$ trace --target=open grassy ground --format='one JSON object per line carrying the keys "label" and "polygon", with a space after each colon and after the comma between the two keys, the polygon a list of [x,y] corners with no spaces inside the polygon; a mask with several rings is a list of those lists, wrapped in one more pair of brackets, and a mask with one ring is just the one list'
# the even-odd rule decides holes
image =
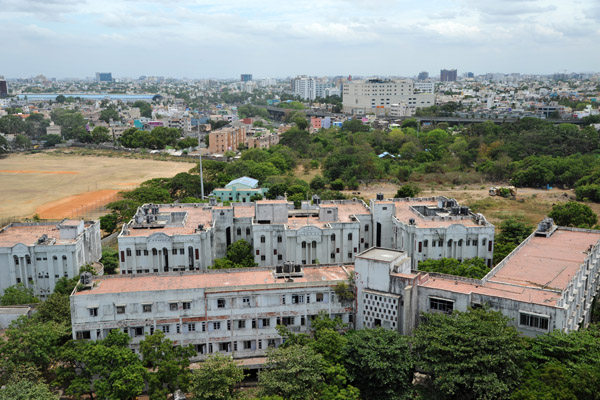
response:
{"label": "open grassy ground", "polygon": [[42,218],[57,219],[66,217],[93,216],[107,203],[116,199],[119,191],[133,188],[143,181],[158,177],[171,177],[180,172],[187,172],[194,164],[183,162],[172,162],[141,159],[117,158],[48,152],[34,154],[12,154],[0,159],[0,222],[6,223],[8,218],[19,218],[30,217],[37,212]]}
{"label": "open grassy ground", "polygon": [[[497,196],[489,196],[488,190],[492,183],[488,183],[473,185],[450,186],[434,185],[427,187],[421,183],[417,183],[422,189],[420,196],[426,197],[433,196],[444,196],[458,200],[461,204],[468,205],[475,212],[481,212],[493,225],[498,225],[504,220],[512,217],[532,225],[537,225],[550,211],[553,204],[575,199],[574,191],[557,189],[548,190],[524,188],[519,188],[516,200],[507,199]],[[375,198],[377,193],[383,193],[385,198],[390,198],[394,196],[399,186],[391,183],[373,183],[368,185],[361,185],[358,191],[344,191],[346,195],[361,197],[366,200]],[[595,211],[600,216],[600,204],[592,203],[585,203]],[[353,192],[360,192],[359,195]]]}

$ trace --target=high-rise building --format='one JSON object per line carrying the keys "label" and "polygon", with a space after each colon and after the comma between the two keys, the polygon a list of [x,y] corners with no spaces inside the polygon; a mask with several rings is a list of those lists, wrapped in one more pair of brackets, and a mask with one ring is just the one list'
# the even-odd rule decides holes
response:
{"label": "high-rise building", "polygon": [[96,81],[99,82],[112,82],[112,73],[108,72],[97,72],[96,75]]}
{"label": "high-rise building", "polygon": [[241,82],[248,82],[253,80],[253,78],[252,74],[241,74]]}
{"label": "high-rise building", "polygon": [[429,77],[429,73],[427,71],[423,71],[418,74],[418,80],[422,81],[428,79]]}
{"label": "high-rise building", "polygon": [[443,82],[453,82],[457,80],[457,70],[455,69],[450,70],[444,69],[442,69],[440,73],[440,81]]}
{"label": "high-rise building", "polygon": [[325,89],[331,86],[330,85],[317,79],[303,75],[291,79],[292,94],[306,100],[313,100],[317,98],[322,98],[326,96]]}
{"label": "high-rise building", "polygon": [[0,80],[0,97],[7,97],[8,93],[8,86],[6,80]]}

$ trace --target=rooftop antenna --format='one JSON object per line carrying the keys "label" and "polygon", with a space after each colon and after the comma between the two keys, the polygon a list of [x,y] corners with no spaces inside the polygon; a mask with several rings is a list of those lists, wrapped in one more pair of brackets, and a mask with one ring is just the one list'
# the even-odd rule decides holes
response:
{"label": "rooftop antenna", "polygon": [[199,159],[199,169],[201,188],[201,199],[204,200],[204,192],[203,179],[202,158],[202,145],[201,147],[202,142],[200,132],[200,124],[198,120],[198,129]]}

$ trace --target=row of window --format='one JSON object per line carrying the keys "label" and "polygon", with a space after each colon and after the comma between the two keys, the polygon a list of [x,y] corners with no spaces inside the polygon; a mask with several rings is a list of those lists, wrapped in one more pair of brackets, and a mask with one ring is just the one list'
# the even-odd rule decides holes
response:
{"label": "row of window", "polygon": [[[31,264],[31,259],[30,255],[25,255],[25,261],[27,265]],[[19,265],[19,257],[15,255],[13,257],[15,265]],[[39,261],[47,260],[47,257],[37,257],[36,260]],[[63,255],[61,260],[66,261],[67,260],[67,256]],[[53,256],[52,259],[54,261],[58,260],[58,256]]]}

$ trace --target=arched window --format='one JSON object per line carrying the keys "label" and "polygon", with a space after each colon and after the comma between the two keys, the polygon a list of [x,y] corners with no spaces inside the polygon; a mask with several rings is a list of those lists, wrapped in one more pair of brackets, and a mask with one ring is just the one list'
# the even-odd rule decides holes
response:
{"label": "arched window", "polygon": [[304,240],[301,245],[302,248],[306,248],[306,243]]}
{"label": "arched window", "polygon": [[31,264],[31,257],[28,255],[25,256],[26,264]]}
{"label": "arched window", "polygon": [[127,248],[126,250],[126,254],[129,258],[132,254],[132,252],[130,248]]}
{"label": "arched window", "polygon": [[282,243],[282,237],[280,234],[277,238],[277,242],[280,243]]}
{"label": "arched window", "polygon": [[249,236],[250,234],[250,229],[248,226],[246,229],[246,235]]}
{"label": "arched window", "polygon": [[463,246],[463,239],[460,239],[458,242],[458,246],[461,247]]}
{"label": "arched window", "polygon": [[157,255],[158,253],[157,249],[155,248],[153,248],[152,251],[152,255]]}
{"label": "arched window", "polygon": [[240,236],[241,236],[241,231],[242,233],[241,228],[237,228],[237,235]]}
{"label": "arched window", "polygon": [[349,233],[348,236],[348,240],[352,240],[352,233]]}
{"label": "arched window", "polygon": [[447,243],[447,246],[450,247],[451,247],[453,242],[452,239],[449,239]]}
{"label": "arched window", "polygon": [[333,233],[331,236],[331,241],[335,241],[336,237],[335,233],[334,235]]}
{"label": "arched window", "polygon": [[62,260],[66,261],[67,259],[66,255],[63,255],[62,258]]}
{"label": "arched window", "polygon": [[19,265],[19,258],[15,255],[14,257],[13,255],[15,265]]}
{"label": "arched window", "polygon": [[424,240],[423,243],[423,247],[428,247],[428,240]]}
{"label": "arched window", "polygon": [[316,248],[317,244],[316,240],[315,242],[314,240],[312,243],[312,248]]}
{"label": "arched window", "polygon": [[57,256],[53,256],[53,260],[57,261],[55,260],[57,260]]}
{"label": "arched window", "polygon": [[485,238],[483,238],[482,243],[482,244],[484,247],[487,243],[487,239]]}
{"label": "arched window", "polygon": [[266,239],[264,235],[261,235],[260,240],[261,243],[265,243],[266,241]]}

